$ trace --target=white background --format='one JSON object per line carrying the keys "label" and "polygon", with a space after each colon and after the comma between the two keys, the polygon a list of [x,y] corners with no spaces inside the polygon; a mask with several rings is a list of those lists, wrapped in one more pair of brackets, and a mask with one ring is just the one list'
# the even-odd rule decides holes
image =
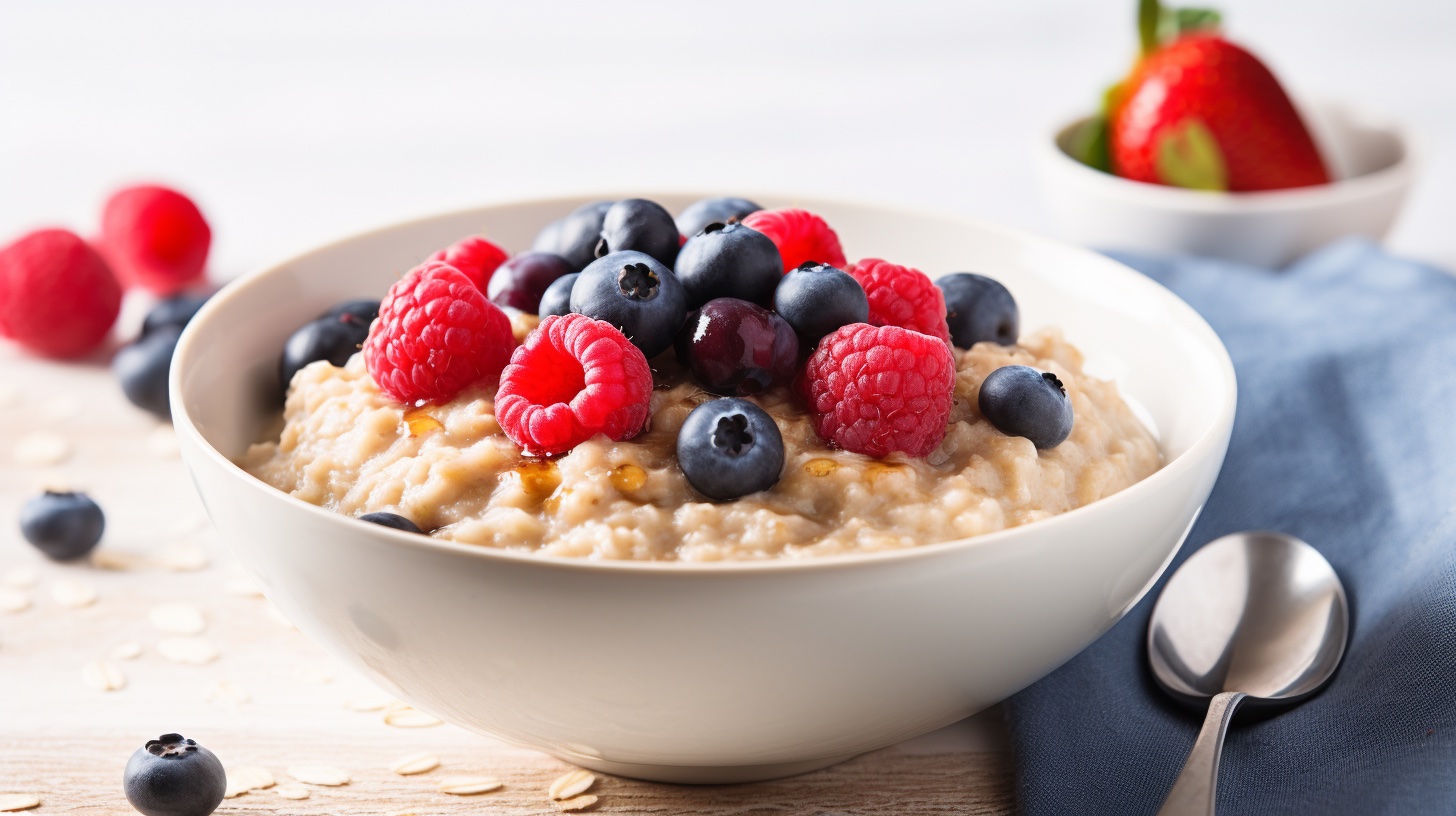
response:
{"label": "white background", "polygon": [[[0,0],[0,241],[34,226],[60,222],[90,233],[105,191],[125,181],[161,179],[197,196],[216,228],[214,273],[223,278],[326,239],[398,218],[519,196],[610,189],[698,188],[827,194],[958,211],[1049,232],[1032,180],[1031,146],[1055,120],[1092,105],[1102,87],[1126,69],[1134,47],[1133,0],[976,0],[972,2],[408,2],[81,2]],[[1426,138],[1426,173],[1391,241],[1396,251],[1456,263],[1456,4],[1440,0],[1222,0],[1230,35],[1264,57],[1293,89],[1373,107],[1405,121]]]}

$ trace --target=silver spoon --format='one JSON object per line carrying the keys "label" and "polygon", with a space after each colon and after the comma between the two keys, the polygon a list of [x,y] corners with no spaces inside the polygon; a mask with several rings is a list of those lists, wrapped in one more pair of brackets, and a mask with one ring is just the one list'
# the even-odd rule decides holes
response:
{"label": "silver spoon", "polygon": [[1166,692],[1185,704],[1208,705],[1206,718],[1194,746],[1158,816],[1213,816],[1220,751],[1230,720],[1239,705],[1272,707],[1294,704],[1319,690],[1332,676],[1344,653],[1349,629],[1348,603],[1342,584],[1329,563],[1310,545],[1292,536],[1271,532],[1244,532],[1217,539],[1193,554],[1169,580],[1154,608],[1148,630],[1148,654],[1155,678]]}

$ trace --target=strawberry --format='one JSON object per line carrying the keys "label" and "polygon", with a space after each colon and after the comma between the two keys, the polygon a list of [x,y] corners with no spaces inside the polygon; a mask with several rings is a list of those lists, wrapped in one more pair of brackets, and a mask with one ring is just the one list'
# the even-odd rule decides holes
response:
{"label": "strawberry", "polygon": [[1084,136],[1083,159],[1131,180],[1198,189],[1243,192],[1280,189],[1328,183],[1331,178],[1303,121],[1273,74],[1253,55],[1217,34],[1218,14],[1199,10],[1164,10],[1156,0],[1142,0],[1138,11],[1143,52],[1129,76],[1106,94],[1105,134],[1093,132]]}

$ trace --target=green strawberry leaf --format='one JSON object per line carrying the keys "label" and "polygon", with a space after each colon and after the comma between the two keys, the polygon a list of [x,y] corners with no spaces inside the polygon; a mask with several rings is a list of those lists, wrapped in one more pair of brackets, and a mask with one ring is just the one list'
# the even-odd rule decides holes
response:
{"label": "green strawberry leaf", "polygon": [[1221,27],[1222,19],[1221,13],[1214,9],[1189,8],[1165,9],[1158,22],[1157,29],[1158,41],[1166,43],[1183,35],[1202,31],[1215,32]]}
{"label": "green strawberry leaf", "polygon": [[1153,52],[1160,44],[1159,34],[1160,22],[1164,15],[1164,10],[1159,0],[1139,0],[1138,11],[1138,26],[1140,49],[1141,54],[1145,56]]}
{"label": "green strawberry leaf", "polygon": [[1202,122],[1196,119],[1188,119],[1164,133],[1157,146],[1156,167],[1159,177],[1167,184],[1190,189],[1212,191],[1226,191],[1228,187],[1226,166],[1214,136]]}
{"label": "green strawberry leaf", "polygon": [[1121,87],[1120,83],[1108,87],[1104,92],[1101,105],[1098,112],[1084,122],[1069,138],[1068,151],[1073,158],[1095,169],[1112,174],[1110,140],[1110,126],[1111,112],[1115,96]]}

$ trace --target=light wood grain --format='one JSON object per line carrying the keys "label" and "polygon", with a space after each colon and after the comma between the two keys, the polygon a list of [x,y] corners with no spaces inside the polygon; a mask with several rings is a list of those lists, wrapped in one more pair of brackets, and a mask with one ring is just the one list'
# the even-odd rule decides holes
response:
{"label": "light wood grain", "polygon": [[[155,450],[156,421],[125,404],[106,370],[96,363],[57,365],[30,360],[0,349],[0,582],[14,568],[34,569],[39,583],[16,590],[30,597],[28,610],[0,614],[0,792],[36,793],[44,802],[34,813],[132,813],[121,793],[121,773],[128,756],[147,739],[174,730],[201,741],[230,765],[263,765],[284,786],[298,786],[285,772],[291,764],[328,764],[348,770],[354,781],[337,789],[311,786],[309,800],[286,800],[273,789],[226,800],[217,813],[351,814],[554,813],[546,789],[569,766],[544,755],[448,726],[405,730],[384,725],[382,712],[351,712],[344,702],[377,691],[268,612],[266,600],[231,593],[240,575],[211,532],[180,461]],[[907,744],[874,753],[823,771],[769,783],[714,787],[670,786],[597,775],[595,812],[654,814],[1003,814],[1011,811],[1010,772],[994,717],[983,716]],[[56,565],[37,556],[18,536],[18,507],[42,482],[60,480],[90,491],[108,512],[103,549],[132,570],[103,570],[90,564]],[[180,665],[162,658],[156,643],[174,635],[154,628],[148,612],[163,603],[186,603],[201,609],[219,658],[205,665]],[[20,437],[35,430],[63,434],[75,449],[69,460],[52,467],[20,467],[10,456]],[[437,792],[438,779],[461,774],[493,776],[505,782],[500,791],[463,798]],[[91,606],[69,609],[52,598],[48,587],[67,578],[94,585],[99,597]],[[165,552],[195,546],[205,549],[209,562],[201,569],[177,573],[148,563]],[[126,676],[123,688],[101,692],[83,680],[83,666],[108,659]],[[395,760],[423,750],[441,757],[440,768],[407,778],[388,771]],[[132,641],[143,645],[139,658],[113,659],[115,646]]]}

